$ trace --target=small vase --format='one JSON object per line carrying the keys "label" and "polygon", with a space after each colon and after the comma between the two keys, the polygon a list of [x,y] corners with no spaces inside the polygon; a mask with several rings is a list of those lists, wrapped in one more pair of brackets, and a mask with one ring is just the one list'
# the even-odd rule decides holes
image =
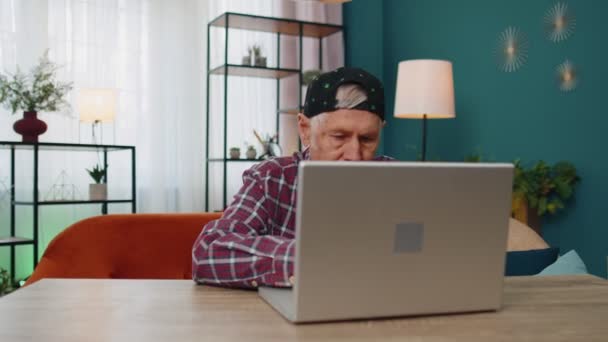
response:
{"label": "small vase", "polygon": [[22,141],[28,143],[38,143],[38,136],[42,134],[47,131],[47,126],[45,122],[37,118],[37,112],[33,111],[31,112],[23,112],[23,118],[15,122],[13,126],[14,131],[22,135]]}
{"label": "small vase", "polygon": [[250,66],[251,64],[251,56],[243,56],[242,59],[242,65]]}
{"label": "small vase", "polygon": [[238,149],[231,149],[230,152],[230,159],[239,159],[240,157],[240,150]]}
{"label": "small vase", "polygon": [[255,148],[251,148],[246,151],[246,155],[247,159],[255,159],[257,154],[257,150],[256,152]]}
{"label": "small vase", "polygon": [[107,184],[89,184],[89,199],[92,201],[106,200],[107,198]]}
{"label": "small vase", "polygon": [[267,59],[266,57],[258,56],[256,57],[255,58],[255,66],[258,67],[266,67],[267,63]]}

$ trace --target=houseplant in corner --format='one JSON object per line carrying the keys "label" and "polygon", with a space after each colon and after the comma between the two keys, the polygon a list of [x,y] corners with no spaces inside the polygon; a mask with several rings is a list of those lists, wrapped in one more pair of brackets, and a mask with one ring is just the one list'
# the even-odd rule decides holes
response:
{"label": "houseplant in corner", "polygon": [[92,178],[96,182],[93,184],[89,184],[89,199],[93,201],[100,200],[107,200],[107,184],[102,183],[105,179],[107,168],[107,164],[105,168],[103,168],[99,165],[95,165],[94,169],[87,169],[87,171]]}
{"label": "houseplant in corner", "polygon": [[3,269],[5,268],[0,267],[0,297],[4,296],[4,295],[8,294],[14,290],[11,277],[7,270]]}
{"label": "houseplant in corner", "polygon": [[548,214],[555,214],[561,210],[565,209],[567,201],[572,198],[576,185],[580,182],[580,178],[575,167],[572,163],[563,161],[557,163],[552,166],[542,161],[537,162],[529,168],[524,167],[519,160],[515,160],[512,212],[514,217],[532,227],[537,233],[541,234],[541,218]]}
{"label": "houseplant in corner", "polygon": [[39,60],[39,64],[32,69],[29,74],[25,74],[18,68],[15,74],[0,74],[0,104],[2,104],[14,114],[18,111],[23,111],[23,118],[14,123],[13,129],[22,136],[22,142],[34,143],[38,142],[38,136],[47,130],[47,125],[36,116],[41,111],[54,112],[70,107],[65,98],[73,84],[60,82],[56,80],[57,65],[50,61],[47,50]]}

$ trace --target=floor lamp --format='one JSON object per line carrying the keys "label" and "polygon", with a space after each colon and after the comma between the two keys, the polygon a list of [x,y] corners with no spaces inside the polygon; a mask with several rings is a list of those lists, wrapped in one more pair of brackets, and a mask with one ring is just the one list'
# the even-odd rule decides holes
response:
{"label": "floor lamp", "polygon": [[427,119],[455,118],[455,108],[452,63],[448,61],[438,60],[407,60],[399,63],[397,79],[394,112],[394,118],[422,119],[422,149],[421,156],[422,162],[426,160]]}

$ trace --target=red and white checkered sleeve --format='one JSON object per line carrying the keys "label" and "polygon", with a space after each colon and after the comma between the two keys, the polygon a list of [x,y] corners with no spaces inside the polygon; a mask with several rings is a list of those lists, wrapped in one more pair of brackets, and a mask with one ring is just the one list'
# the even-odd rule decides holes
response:
{"label": "red and white checkered sleeve", "polygon": [[293,273],[293,262],[295,254],[295,240],[279,236],[263,235],[267,228],[271,210],[271,201],[267,200],[264,188],[264,181],[257,171],[250,169],[244,173],[243,178],[244,184],[235,196],[234,200],[220,219],[208,223],[198,237],[194,245],[192,254],[193,266],[193,279],[199,283],[211,284],[232,287],[251,288],[261,285],[284,287],[290,286],[289,278]]}

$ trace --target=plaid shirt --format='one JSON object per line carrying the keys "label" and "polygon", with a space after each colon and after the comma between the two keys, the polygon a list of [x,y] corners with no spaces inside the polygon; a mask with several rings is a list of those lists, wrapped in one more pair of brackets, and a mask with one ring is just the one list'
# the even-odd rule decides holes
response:
{"label": "plaid shirt", "polygon": [[[296,182],[299,161],[309,159],[309,152],[306,150],[289,157],[274,158],[257,164],[243,174],[243,185],[234,198],[233,202],[225,211],[222,218],[208,223],[198,237],[193,248],[193,278],[196,282],[233,287],[254,288],[260,285],[279,287],[291,287],[289,279],[294,269],[295,242],[296,194]],[[393,160],[388,157],[382,156],[374,160]]]}

